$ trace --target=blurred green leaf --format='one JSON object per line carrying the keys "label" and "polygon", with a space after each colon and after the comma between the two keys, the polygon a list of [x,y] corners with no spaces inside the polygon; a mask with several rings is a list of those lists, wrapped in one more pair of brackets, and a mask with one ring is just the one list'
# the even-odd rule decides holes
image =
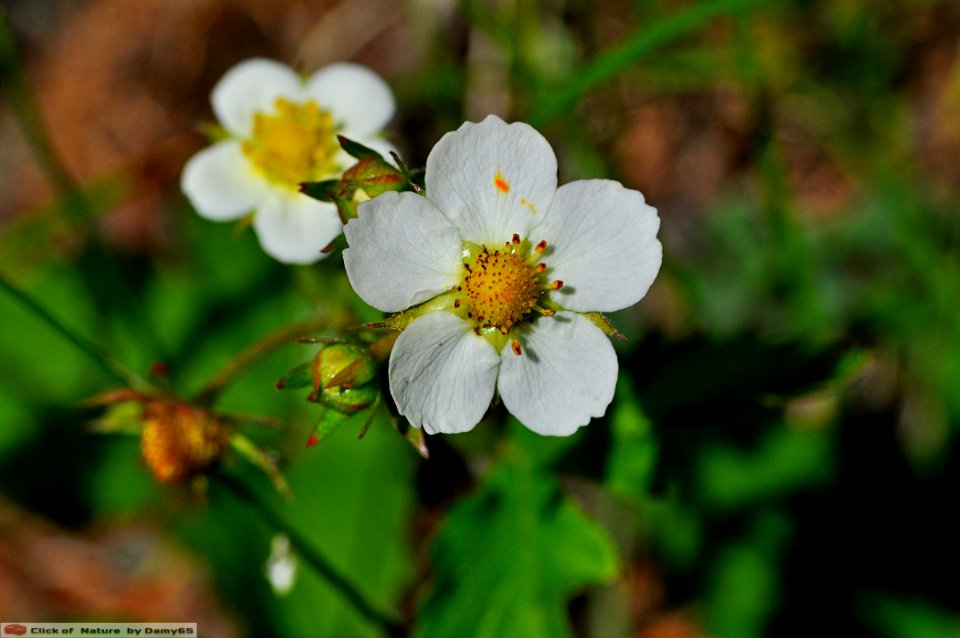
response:
{"label": "blurred green leaf", "polygon": [[645,496],[652,484],[658,453],[659,446],[653,435],[651,423],[645,414],[636,396],[632,391],[633,384],[628,373],[624,371],[620,377],[611,417],[613,442],[607,463],[606,478],[606,485],[613,493],[635,500],[639,496]]}
{"label": "blurred green leaf", "polygon": [[922,600],[905,600],[875,593],[863,595],[857,604],[861,617],[881,635],[891,638],[954,638],[960,635],[960,615]]}
{"label": "blurred green leaf", "polygon": [[761,638],[768,635],[766,624],[778,605],[780,593],[780,555],[790,536],[790,520],[777,513],[761,511],[754,520],[748,537],[721,550],[712,568],[706,600],[705,623],[710,634],[727,638]]}
{"label": "blurred green leaf", "polygon": [[543,94],[527,119],[535,125],[543,125],[566,111],[585,93],[609,81],[629,66],[638,62],[657,49],[697,30],[710,20],[722,15],[748,10],[760,4],[755,0],[706,0],[691,5],[673,14],[660,17],[646,24],[625,41],[596,56],[592,62],[560,87]]}
{"label": "blurred green leaf", "polygon": [[832,443],[827,431],[781,426],[769,431],[754,451],[744,451],[731,446],[719,445],[706,449],[698,462],[699,490],[706,507],[722,510],[755,505],[762,501],[782,498],[793,490],[825,483],[833,475]]}
{"label": "blurred green leaf", "polygon": [[456,505],[450,512],[431,549],[435,573],[432,593],[422,608],[416,635],[433,638],[472,636],[476,638],[557,638],[571,635],[565,605],[571,595],[589,585],[607,581],[617,573],[617,557],[611,541],[604,531],[562,496],[555,482],[547,475],[525,466],[507,462],[491,470],[480,489]]}

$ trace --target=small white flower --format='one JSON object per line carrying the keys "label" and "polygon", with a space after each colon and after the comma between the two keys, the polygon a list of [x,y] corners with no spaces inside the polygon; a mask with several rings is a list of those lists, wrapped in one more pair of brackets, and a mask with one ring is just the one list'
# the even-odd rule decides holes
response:
{"label": "small white flower", "polygon": [[298,561],[292,549],[289,537],[285,534],[275,534],[271,541],[271,551],[265,566],[264,573],[274,592],[278,596],[285,596],[290,593],[295,584],[298,568]]}
{"label": "small white flower", "polygon": [[603,415],[613,396],[619,363],[607,336],[581,312],[620,310],[641,300],[655,278],[662,261],[662,248],[656,237],[660,219],[640,193],[608,180],[581,180],[557,188],[557,162],[549,143],[534,129],[523,123],[507,124],[493,115],[478,124],[468,123],[445,135],[432,150],[426,163],[426,196],[410,193],[386,193],[359,206],[359,216],[344,227],[350,247],[343,253],[347,274],[356,292],[370,305],[387,312],[397,312],[427,301],[414,312],[418,317],[398,336],[389,363],[390,390],[401,414],[430,433],[470,431],[484,415],[497,390],[507,409],[529,428],[544,435],[569,435],[592,418]]}
{"label": "small white flower", "polygon": [[253,227],[265,252],[285,263],[311,263],[325,256],[320,251],[341,232],[341,225],[335,204],[320,202],[299,192],[298,183],[338,178],[354,161],[340,149],[336,135],[341,134],[385,154],[394,147],[376,137],[394,114],[395,103],[390,89],[380,77],[365,67],[347,62],[329,65],[304,80],[288,66],[269,59],[253,58],[231,68],[212,90],[211,101],[216,118],[230,136],[197,153],[185,164],[180,186],[200,216],[217,221],[235,220],[253,211]]}

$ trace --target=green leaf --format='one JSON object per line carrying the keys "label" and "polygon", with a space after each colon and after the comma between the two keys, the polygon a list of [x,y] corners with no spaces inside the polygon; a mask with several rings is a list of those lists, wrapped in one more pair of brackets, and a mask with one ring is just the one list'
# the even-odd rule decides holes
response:
{"label": "green leaf", "polygon": [[432,593],[423,606],[415,635],[435,638],[471,636],[475,638],[553,638],[572,635],[565,610],[568,599],[586,586],[611,580],[618,570],[616,551],[604,530],[563,497],[554,479],[531,468],[508,463],[493,469],[481,487],[451,510],[432,548],[435,579]]}

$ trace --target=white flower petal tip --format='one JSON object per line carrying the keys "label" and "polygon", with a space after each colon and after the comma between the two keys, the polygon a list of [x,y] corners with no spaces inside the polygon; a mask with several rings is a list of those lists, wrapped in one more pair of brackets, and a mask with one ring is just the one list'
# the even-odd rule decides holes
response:
{"label": "white flower petal tip", "polygon": [[231,133],[243,137],[249,135],[252,130],[254,112],[273,112],[276,98],[283,97],[297,101],[301,99],[303,92],[303,84],[296,72],[288,66],[273,60],[262,58],[252,58],[239,63],[227,71],[214,88],[211,97],[214,112],[219,122]]}
{"label": "white flower petal tip", "polygon": [[241,151],[237,141],[225,141],[213,145],[194,155],[186,164],[181,175],[181,189],[199,215],[210,220],[223,221],[237,219],[253,209],[261,200],[265,186]]}
{"label": "white flower petal tip", "polygon": [[349,246],[344,252],[345,270],[355,291],[367,303],[385,312],[396,312],[425,301],[455,286],[462,267],[459,235],[455,227],[422,196],[411,193],[388,192],[360,205],[358,217],[349,221],[344,230]]}
{"label": "white flower petal tip", "polygon": [[413,425],[431,434],[442,433],[457,433],[469,431],[481,420],[493,398],[500,357],[487,340],[475,334],[470,323],[451,313],[440,311],[424,315],[416,320],[397,338],[389,363],[389,373],[391,393],[400,413]]}
{"label": "white flower petal tip", "polygon": [[554,248],[548,259],[551,277],[563,281],[566,286],[553,296],[563,307],[580,312],[617,310],[631,306],[643,298],[659,272],[662,261],[662,247],[657,237],[660,222],[656,209],[646,204],[642,194],[611,180],[581,180],[564,185],[558,191],[544,222],[536,231]]}
{"label": "white flower petal tip", "polygon": [[332,112],[336,120],[344,126],[344,135],[365,137],[380,132],[395,114],[395,101],[392,91],[383,79],[369,68],[353,63],[342,62],[328,65],[314,74],[308,79],[305,90],[307,96],[314,99],[322,107]]}
{"label": "white flower petal tip", "polygon": [[518,357],[509,345],[502,351],[498,388],[505,406],[524,425],[538,434],[553,436],[569,436],[593,418],[603,416],[614,395],[618,369],[617,358],[609,339],[587,319],[575,313],[562,312],[553,317],[546,317],[531,324],[521,337],[523,352]]}
{"label": "white flower petal tip", "polygon": [[552,200],[557,187],[557,161],[552,149],[546,139],[530,126],[520,122],[508,124],[492,114],[479,123],[465,123],[456,131],[445,134],[428,156],[425,177],[428,198],[461,230],[464,239],[476,243],[495,244],[516,232],[525,237],[531,229],[540,223]]}
{"label": "white flower petal tip", "polygon": [[335,205],[318,201],[301,194],[278,190],[262,202],[252,223],[264,252],[283,263],[294,264],[311,264],[327,256],[322,251],[340,233],[342,226]]}

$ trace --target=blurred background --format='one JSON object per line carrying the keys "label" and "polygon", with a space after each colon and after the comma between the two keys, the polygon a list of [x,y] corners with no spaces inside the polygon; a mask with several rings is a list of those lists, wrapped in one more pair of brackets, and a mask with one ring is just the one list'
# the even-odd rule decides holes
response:
{"label": "blurred background", "polygon": [[[409,0],[296,1],[218,0],[2,0],[6,23],[0,42],[0,272],[61,320],[143,375],[162,361],[175,391],[188,397],[256,340],[297,322],[343,326],[337,314],[377,319],[349,296],[337,256],[312,267],[283,267],[262,254],[252,233],[198,219],[178,190],[183,162],[206,144],[210,89],[228,68],[251,55],[273,57],[308,73],[338,59],[368,64],[394,88],[399,108],[388,132],[410,166],[420,166],[441,134],[490,113],[536,125],[557,151],[561,181],[606,176],[642,191],[660,213],[665,265],[645,300],[610,319],[622,333],[620,388],[608,414],[566,440],[540,439],[508,420],[501,409],[470,434],[427,438],[430,460],[422,460],[379,412],[362,441],[360,417],[314,448],[304,447],[319,411],[294,394],[275,392],[276,379],[313,353],[291,339],[236,375],[215,403],[219,411],[270,416],[282,427],[244,426],[250,440],[273,451],[294,497],[276,506],[373,604],[419,636],[742,637],[832,635],[902,638],[960,636],[960,525],[955,518],[960,472],[960,5],[954,0]],[[17,620],[198,621],[203,636],[378,636],[384,633],[297,556],[292,590],[266,578],[276,530],[250,505],[214,483],[201,490],[156,483],[140,456],[138,438],[92,431],[104,411],[82,401],[118,384],[9,292],[0,289],[0,619]],[[229,457],[224,462],[271,494],[263,472]]]}

